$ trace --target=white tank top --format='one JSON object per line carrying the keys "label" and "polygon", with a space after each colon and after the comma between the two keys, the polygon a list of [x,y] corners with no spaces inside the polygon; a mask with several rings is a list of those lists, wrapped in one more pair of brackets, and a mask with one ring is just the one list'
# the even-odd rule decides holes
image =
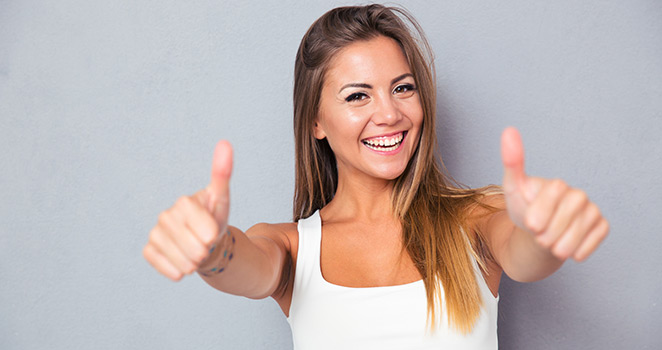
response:
{"label": "white tank top", "polygon": [[299,241],[292,298],[288,320],[292,330],[294,350],[353,349],[452,349],[456,350],[497,349],[497,299],[492,294],[474,260],[474,267],[484,306],[471,334],[463,335],[449,329],[445,309],[441,311],[441,324],[433,335],[426,326],[427,314],[427,302],[424,284],[422,280],[402,285],[378,287],[357,288],[340,286],[326,281],[322,276],[320,264],[321,240],[321,219],[317,211],[307,219],[301,219],[298,224]]}

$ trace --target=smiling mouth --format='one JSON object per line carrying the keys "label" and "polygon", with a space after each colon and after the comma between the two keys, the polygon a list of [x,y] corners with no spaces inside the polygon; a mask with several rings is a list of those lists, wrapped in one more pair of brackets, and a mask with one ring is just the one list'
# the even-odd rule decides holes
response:
{"label": "smiling mouth", "polygon": [[378,137],[361,140],[361,142],[369,148],[377,151],[384,152],[392,151],[396,149],[401,145],[403,140],[406,135],[407,131],[405,131],[397,134],[385,137]]}

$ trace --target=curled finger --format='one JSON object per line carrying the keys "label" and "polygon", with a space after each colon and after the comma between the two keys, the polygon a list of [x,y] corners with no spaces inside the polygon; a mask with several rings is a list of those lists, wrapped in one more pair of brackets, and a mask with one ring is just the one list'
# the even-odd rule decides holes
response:
{"label": "curled finger", "polygon": [[580,262],[586,260],[597,248],[600,244],[606,237],[609,231],[609,223],[602,217],[599,222],[593,227],[572,257],[576,260]]}
{"label": "curled finger", "polygon": [[143,256],[150,264],[154,268],[160,273],[165,276],[174,281],[178,281],[184,276],[181,272],[151,244],[147,244],[143,250]]}
{"label": "curled finger", "polygon": [[555,245],[569,233],[573,235],[577,233],[578,229],[582,228],[583,217],[585,209],[588,203],[587,195],[582,191],[575,189],[570,189],[564,193],[547,228],[542,234],[537,237],[538,242],[543,246],[549,248]]}
{"label": "curled finger", "polygon": [[548,182],[543,186],[529,206],[526,211],[524,222],[527,229],[537,234],[543,233],[547,228],[555,213],[559,204],[568,188],[566,184],[559,180],[553,180]]}
{"label": "curled finger", "polygon": [[186,257],[183,251],[175,243],[171,238],[169,234],[164,232],[159,226],[150,233],[149,243],[155,247],[165,258],[183,274],[190,274],[196,269],[196,265]]}

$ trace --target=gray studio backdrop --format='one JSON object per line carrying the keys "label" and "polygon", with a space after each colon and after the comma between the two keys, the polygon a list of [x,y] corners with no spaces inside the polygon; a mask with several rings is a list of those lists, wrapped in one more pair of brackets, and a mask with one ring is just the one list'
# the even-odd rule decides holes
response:
{"label": "gray studio backdrop", "polygon": [[[270,299],[256,301],[218,293],[194,275],[174,284],[152,270],[140,254],[159,212],[169,207],[178,196],[191,193],[207,185],[213,148],[218,139],[229,139],[235,147],[235,169],[232,184],[232,224],[244,229],[260,221],[281,222],[290,220],[294,170],[291,96],[294,52],[307,27],[326,10],[345,3],[330,1],[229,2],[225,1],[0,1],[0,349],[292,349],[290,329],[277,305]],[[501,290],[499,333],[501,349],[662,349],[660,238],[662,135],[662,1],[401,1],[422,23],[437,56],[440,149],[454,177],[473,187],[500,182],[499,134],[509,124],[521,129],[526,149],[527,171],[534,176],[558,177],[586,190],[612,223],[612,234],[598,252],[584,264],[569,262],[551,278],[533,284],[518,284],[504,278]]]}

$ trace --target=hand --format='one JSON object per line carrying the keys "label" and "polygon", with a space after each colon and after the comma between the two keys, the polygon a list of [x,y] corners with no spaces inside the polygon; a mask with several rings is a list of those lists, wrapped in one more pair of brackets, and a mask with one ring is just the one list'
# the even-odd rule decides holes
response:
{"label": "hand", "polygon": [[209,256],[211,248],[227,229],[229,209],[229,182],[232,170],[232,148],[228,141],[220,141],[217,145],[213,156],[211,181],[208,187],[190,196],[180,197],[173,206],[159,215],[157,225],[151,230],[148,243],[143,250],[144,257],[154,268],[167,277],[175,281],[180,280],[184,275],[193,273],[204,263]]}
{"label": "hand", "polygon": [[520,228],[534,235],[537,242],[543,247],[549,249],[554,256],[562,260],[572,257],[578,261],[582,261],[592,254],[609,232],[609,224],[601,214],[597,205],[589,200],[585,192],[579,189],[569,187],[566,183],[559,179],[551,180],[527,176],[524,171],[524,151],[520,136],[516,128],[508,128],[502,133],[501,147],[504,170],[503,186],[508,213],[512,221]]}

